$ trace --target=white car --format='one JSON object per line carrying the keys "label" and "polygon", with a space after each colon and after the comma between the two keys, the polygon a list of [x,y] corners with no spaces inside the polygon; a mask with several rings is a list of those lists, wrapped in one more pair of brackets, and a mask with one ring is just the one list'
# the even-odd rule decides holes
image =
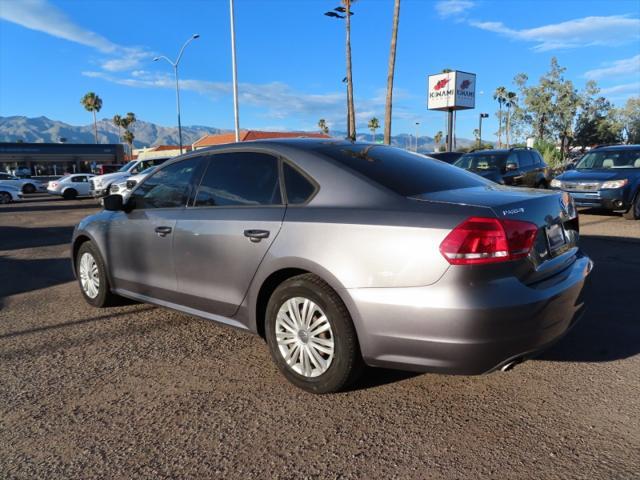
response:
{"label": "white car", "polygon": [[16,176],[6,173],[0,173],[0,182],[14,185],[25,194],[32,193],[39,191],[45,191],[45,186],[41,182],[28,178],[20,178]]}
{"label": "white car", "polygon": [[126,180],[131,176],[139,174],[150,167],[159,165],[169,159],[167,158],[151,158],[153,159],[133,160],[124,165],[121,169],[116,172],[97,176],[92,179],[91,186],[91,195],[97,198],[106,196],[111,193],[116,193],[111,191],[111,186]]}
{"label": "white car", "polygon": [[0,204],[4,204],[13,202],[18,200],[22,198],[22,193],[20,189],[16,186],[4,181],[0,181]]}
{"label": "white car", "polygon": [[110,194],[118,194],[126,198],[136,185],[150,175],[158,166],[151,166],[140,173],[136,175],[132,175],[125,180],[118,183],[111,183]]}
{"label": "white car", "polygon": [[65,199],[74,199],[81,196],[90,196],[90,185],[89,180],[96,176],[92,174],[82,173],[80,174],[70,174],[49,182],[47,187],[47,191],[49,194],[61,196]]}

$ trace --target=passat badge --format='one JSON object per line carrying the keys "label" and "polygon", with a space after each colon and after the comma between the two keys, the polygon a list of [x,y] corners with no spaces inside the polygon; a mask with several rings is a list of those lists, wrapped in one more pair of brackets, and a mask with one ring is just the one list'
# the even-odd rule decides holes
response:
{"label": "passat badge", "polygon": [[502,212],[504,216],[509,215],[514,215],[520,213],[524,213],[525,209],[523,208],[517,208],[513,209],[503,210],[503,212]]}

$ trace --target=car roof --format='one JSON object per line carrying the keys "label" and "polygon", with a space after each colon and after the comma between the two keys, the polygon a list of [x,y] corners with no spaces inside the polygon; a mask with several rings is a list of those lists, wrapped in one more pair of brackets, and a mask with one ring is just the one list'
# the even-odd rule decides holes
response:
{"label": "car roof", "polygon": [[591,151],[607,151],[628,150],[635,150],[640,149],[640,145],[634,144],[630,145],[607,145],[598,147],[594,147]]}
{"label": "car roof", "polygon": [[331,138],[327,139],[322,138],[300,137],[296,138],[278,138],[254,140],[217,145],[195,150],[188,155],[223,150],[231,147],[240,148],[244,146],[248,148],[255,147],[265,147],[284,146],[302,150],[313,151],[325,147],[336,146],[338,147],[343,146],[358,147],[365,148],[374,145],[378,147],[389,147],[391,146],[380,144],[374,144],[367,142],[362,142]]}

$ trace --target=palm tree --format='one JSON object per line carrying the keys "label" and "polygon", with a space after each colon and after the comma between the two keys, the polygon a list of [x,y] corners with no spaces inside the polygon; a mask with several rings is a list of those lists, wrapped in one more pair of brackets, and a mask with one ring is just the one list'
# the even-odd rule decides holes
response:
{"label": "palm tree", "polygon": [[502,106],[505,101],[506,97],[506,89],[503,85],[495,89],[495,91],[493,95],[493,99],[498,101],[499,105],[499,113],[498,118],[499,118],[498,141],[499,147],[502,147],[501,137],[502,131]]}
{"label": "palm tree", "polygon": [[351,3],[356,0],[341,0],[345,8],[346,32],[346,56],[347,78],[347,92],[348,114],[348,137],[353,140],[355,140],[356,136],[355,113],[353,91],[352,64],[351,53],[351,44],[350,40],[351,32],[351,26],[350,21],[351,13],[350,9]]}
{"label": "palm tree", "polygon": [[121,133],[122,121],[122,117],[118,114],[117,114],[113,117],[112,121],[114,125],[118,127],[118,140],[120,144],[122,142]]}
{"label": "palm tree", "polygon": [[439,149],[439,145],[442,140],[443,136],[443,132],[442,131],[438,131],[435,135],[434,137],[434,141],[436,145],[436,151],[440,150]]}
{"label": "palm tree", "polygon": [[330,134],[329,133],[329,128],[324,118],[321,118],[318,122],[318,126],[320,130],[320,132],[326,135]]}
{"label": "palm tree", "polygon": [[379,121],[376,117],[372,117],[368,123],[368,127],[372,132],[372,142],[375,143],[376,131],[380,126]]}
{"label": "palm tree", "polygon": [[515,92],[510,91],[505,94],[505,105],[507,109],[506,122],[506,133],[505,131],[507,148],[511,147],[510,146],[510,113],[511,107],[515,105],[516,103],[517,96]]}
{"label": "palm tree", "polygon": [[395,0],[394,7],[394,12],[392,26],[392,31],[390,52],[388,64],[388,70],[387,87],[385,109],[384,144],[389,145],[391,140],[392,107],[392,102],[394,75],[396,51],[400,9],[400,0]]}
{"label": "palm tree", "polygon": [[123,137],[124,141],[129,145],[130,155],[130,160],[134,159],[133,158],[133,142],[135,137],[133,133],[129,130],[125,130]]}
{"label": "palm tree", "polygon": [[94,123],[94,128],[95,142],[97,145],[98,141],[97,125],[96,112],[100,112],[102,105],[102,99],[97,95],[93,92],[89,92],[82,97],[81,102],[85,109],[86,110],[93,113]]}

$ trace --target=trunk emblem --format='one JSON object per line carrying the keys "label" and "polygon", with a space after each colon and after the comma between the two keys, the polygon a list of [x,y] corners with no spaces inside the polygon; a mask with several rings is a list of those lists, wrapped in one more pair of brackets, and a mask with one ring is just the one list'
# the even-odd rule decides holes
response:
{"label": "trunk emblem", "polygon": [[504,210],[502,212],[504,216],[509,215],[514,215],[520,213],[524,213],[525,211],[525,209],[521,207],[522,208],[519,208]]}

